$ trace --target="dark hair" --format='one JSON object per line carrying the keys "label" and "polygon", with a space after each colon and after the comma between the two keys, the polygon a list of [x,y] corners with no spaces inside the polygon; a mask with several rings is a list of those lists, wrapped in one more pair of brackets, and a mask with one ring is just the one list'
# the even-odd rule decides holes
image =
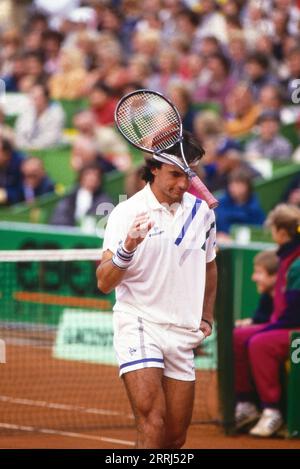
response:
{"label": "dark hair", "polygon": [[221,52],[217,52],[208,56],[208,59],[215,59],[219,61],[222,65],[227,75],[229,74],[231,66],[230,60],[222,53]]}
{"label": "dark hair", "polygon": [[102,81],[97,81],[99,82],[96,82],[94,86],[93,86],[91,91],[102,91],[109,96],[113,96],[113,91],[111,87],[107,85]]}
{"label": "dark hair", "polygon": [[45,60],[45,54],[43,50],[42,49],[39,49],[35,50],[25,51],[23,57],[24,59],[28,59],[32,58],[37,60],[40,64],[44,64]]}
{"label": "dark hair", "polygon": [[[191,163],[201,159],[204,155],[205,151],[201,145],[196,141],[191,133],[187,131],[183,131],[183,145],[184,153],[188,163]],[[152,183],[154,180],[154,176],[152,170],[155,168],[161,169],[163,163],[155,160],[148,158],[144,167],[142,171],[142,178],[144,181]],[[167,150],[166,153],[173,155],[181,159],[181,152],[179,142],[172,147]]]}
{"label": "dark hair", "polygon": [[195,12],[187,8],[183,8],[182,10],[178,12],[177,17],[177,18],[181,16],[181,17],[185,17],[194,27],[197,27],[199,24],[200,19],[198,14]]}
{"label": "dark hair", "polygon": [[249,54],[246,60],[247,63],[251,62],[252,63],[254,62],[258,64],[265,70],[267,70],[269,66],[269,61],[268,57],[264,54],[260,52],[254,52]]}
{"label": "dark hair", "polygon": [[6,138],[2,138],[4,137],[0,138],[0,144],[3,152],[4,151],[6,153],[11,154],[13,150],[13,146],[11,142]]}
{"label": "dark hair", "polygon": [[[195,139],[191,133],[187,131],[183,131],[183,148],[186,159],[188,163],[191,163],[202,158],[205,153],[205,151],[199,142]],[[166,153],[177,156],[179,158],[181,158],[181,152],[179,142],[172,147],[166,151]]]}
{"label": "dark hair", "polygon": [[237,168],[230,173],[228,180],[228,185],[232,182],[241,182],[247,185],[248,193],[249,197],[253,192],[253,187],[252,178],[250,173],[249,170],[245,169],[241,169]]}
{"label": "dark hair", "polygon": [[42,33],[42,39],[45,40],[53,40],[60,44],[63,42],[64,38],[64,34],[58,31],[49,29]]}
{"label": "dark hair", "polygon": [[92,162],[83,166],[80,170],[78,174],[78,181],[81,181],[82,178],[85,173],[90,170],[97,171],[100,178],[102,175],[102,170],[100,166],[97,162]]}
{"label": "dark hair", "polygon": [[147,158],[145,162],[145,164],[141,169],[141,178],[146,182],[152,184],[155,178],[152,172],[152,170],[156,168],[160,169],[161,168],[163,163],[155,160],[153,159]]}
{"label": "dark hair", "polygon": [[37,80],[33,85],[31,89],[37,87],[41,88],[45,98],[46,98],[48,102],[50,99],[50,91],[48,85],[41,80]]}

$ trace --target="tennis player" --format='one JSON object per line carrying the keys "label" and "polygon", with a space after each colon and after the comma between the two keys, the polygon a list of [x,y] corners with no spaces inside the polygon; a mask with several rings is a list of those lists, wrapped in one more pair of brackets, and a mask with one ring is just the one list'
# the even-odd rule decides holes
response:
{"label": "tennis player", "polygon": [[[212,332],[217,276],[215,257],[215,216],[205,202],[188,193],[189,181],[185,173],[175,165],[148,159],[146,163],[143,176],[147,183],[143,189],[126,201],[119,204],[110,215],[105,233],[102,262],[97,271],[98,287],[105,294],[116,288],[116,303],[114,307],[114,344],[122,376],[135,418],[137,430],[137,448],[181,448],[184,444],[193,409],[195,382],[194,358],[193,350]],[[188,136],[185,153],[191,167],[199,162],[205,151]],[[175,155],[180,153],[174,148]]]}

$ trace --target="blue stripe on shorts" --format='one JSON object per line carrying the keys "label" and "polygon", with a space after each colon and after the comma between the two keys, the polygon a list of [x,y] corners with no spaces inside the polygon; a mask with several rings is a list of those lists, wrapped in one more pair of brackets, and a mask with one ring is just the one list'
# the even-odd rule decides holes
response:
{"label": "blue stripe on shorts", "polygon": [[130,362],[125,363],[121,365],[120,364],[120,369],[130,366],[135,365],[139,363],[148,362],[156,362],[163,363],[164,360],[159,358],[142,358],[144,359],[137,360]]}

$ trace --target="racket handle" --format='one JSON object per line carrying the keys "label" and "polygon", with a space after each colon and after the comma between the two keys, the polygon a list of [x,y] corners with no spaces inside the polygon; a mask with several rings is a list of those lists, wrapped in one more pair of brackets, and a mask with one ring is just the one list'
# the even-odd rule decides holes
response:
{"label": "racket handle", "polygon": [[195,175],[196,176],[192,177],[191,182],[194,187],[199,193],[200,196],[205,200],[208,205],[210,209],[212,209],[216,208],[219,204],[218,200],[214,197],[204,184],[200,179],[199,177]]}

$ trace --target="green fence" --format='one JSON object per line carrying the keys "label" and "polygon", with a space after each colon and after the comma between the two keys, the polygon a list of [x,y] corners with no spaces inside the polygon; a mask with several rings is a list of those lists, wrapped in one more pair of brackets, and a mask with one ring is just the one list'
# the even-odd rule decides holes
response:
{"label": "green fence", "polygon": [[289,184],[296,175],[300,173],[300,164],[291,164],[285,165],[278,165],[275,167],[273,176],[268,180],[260,180],[255,183],[255,191],[260,201],[262,207],[266,213],[270,211],[274,206],[282,200],[282,197]]}
{"label": "green fence", "polygon": [[288,400],[287,419],[288,433],[290,437],[295,437],[300,438],[300,406],[299,402],[300,390],[300,332],[293,332],[291,335],[290,358],[290,366],[288,382]]}

